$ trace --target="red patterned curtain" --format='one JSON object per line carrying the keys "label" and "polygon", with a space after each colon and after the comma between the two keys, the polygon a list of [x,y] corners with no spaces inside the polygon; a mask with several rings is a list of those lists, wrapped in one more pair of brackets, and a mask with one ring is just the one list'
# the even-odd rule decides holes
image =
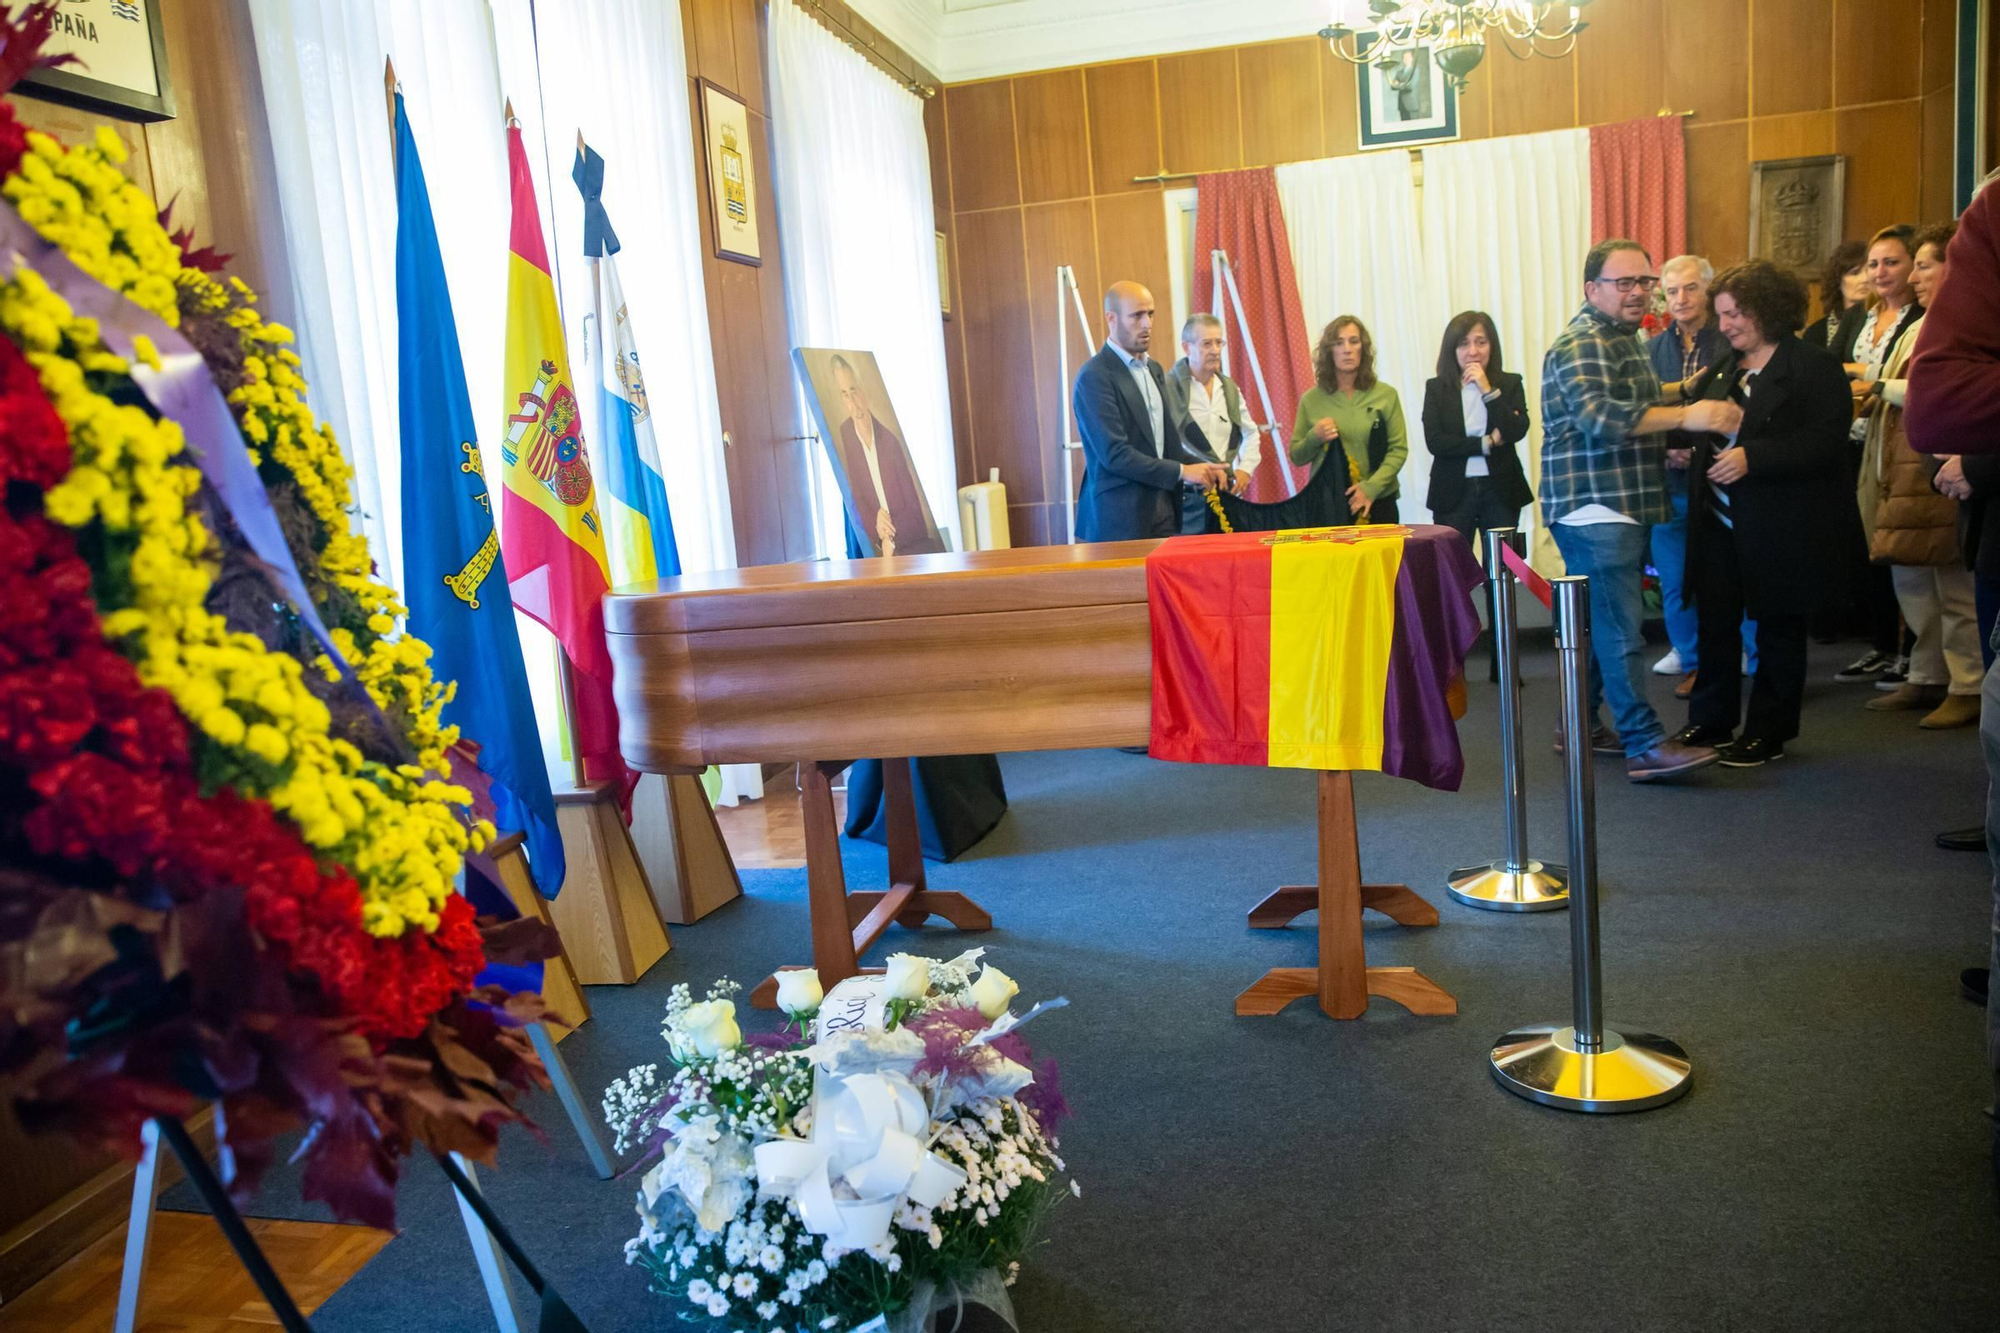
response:
{"label": "red patterned curtain", "polygon": [[1193,309],[1208,308],[1214,288],[1213,251],[1225,252],[1240,294],[1247,328],[1238,320],[1226,289],[1214,314],[1222,319],[1229,344],[1229,373],[1243,391],[1252,420],[1263,422],[1267,414],[1249,353],[1252,347],[1268,393],[1277,433],[1265,437],[1259,467],[1252,480],[1248,498],[1263,504],[1285,498],[1306,480],[1307,470],[1291,468],[1286,451],[1294,412],[1302,392],[1313,383],[1311,355],[1288,238],[1273,171],[1263,168],[1199,176],[1193,285],[1188,298]]}
{"label": "red patterned curtain", "polygon": [[1645,245],[1656,264],[1686,252],[1686,171],[1682,119],[1677,116],[1654,116],[1590,128],[1592,241],[1624,236]]}

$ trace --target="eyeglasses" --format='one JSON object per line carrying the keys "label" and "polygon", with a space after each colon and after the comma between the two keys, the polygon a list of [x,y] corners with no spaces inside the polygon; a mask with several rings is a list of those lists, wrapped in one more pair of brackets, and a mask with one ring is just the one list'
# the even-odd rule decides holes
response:
{"label": "eyeglasses", "polygon": [[1622,294],[1630,293],[1636,290],[1649,292],[1660,285],[1660,277],[1653,275],[1646,275],[1608,279],[1601,278],[1593,281],[1612,284]]}

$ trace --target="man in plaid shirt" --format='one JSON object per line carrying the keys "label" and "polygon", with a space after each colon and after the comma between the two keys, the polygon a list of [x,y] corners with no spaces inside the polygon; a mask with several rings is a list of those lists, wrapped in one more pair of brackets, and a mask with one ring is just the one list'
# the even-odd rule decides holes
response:
{"label": "man in plaid shirt", "polygon": [[[1628,779],[1642,783],[1704,767],[1721,757],[1715,748],[1669,738],[1646,696],[1641,581],[1651,525],[1671,517],[1664,479],[1664,431],[1733,433],[1741,424],[1741,408],[1728,400],[1681,403],[1682,385],[1661,386],[1635,334],[1659,280],[1647,251],[1631,240],[1610,239],[1593,246],[1584,264],[1585,303],[1545,356],[1542,394],[1543,434],[1540,494],[1542,510],[1570,574],[1588,577],[1593,653],[1589,698],[1593,749],[1626,755]],[[1596,722],[1598,705],[1608,696],[1615,716],[1616,737]]]}

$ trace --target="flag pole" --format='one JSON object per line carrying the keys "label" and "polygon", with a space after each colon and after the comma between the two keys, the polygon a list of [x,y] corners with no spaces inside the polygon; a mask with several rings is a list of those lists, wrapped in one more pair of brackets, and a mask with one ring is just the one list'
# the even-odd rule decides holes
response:
{"label": "flag pole", "polygon": [[399,86],[393,66],[393,58],[385,58],[385,97],[390,136],[391,167],[395,166],[397,149],[395,126],[396,113],[395,104]]}

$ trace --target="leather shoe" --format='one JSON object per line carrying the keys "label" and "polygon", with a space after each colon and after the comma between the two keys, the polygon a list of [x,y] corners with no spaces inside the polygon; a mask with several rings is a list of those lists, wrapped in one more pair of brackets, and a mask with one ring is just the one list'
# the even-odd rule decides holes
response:
{"label": "leather shoe", "polygon": [[1635,783],[1653,781],[1690,772],[1716,763],[1721,756],[1715,748],[1704,746],[1687,746],[1672,740],[1664,740],[1644,754],[1627,760],[1627,778]]}
{"label": "leather shoe", "polygon": [[1983,852],[1987,850],[1985,825],[1941,832],[1935,836],[1935,845],[1942,850],[1954,851]]}
{"label": "leather shoe", "polygon": [[1949,694],[1939,706],[1920,720],[1918,725],[1925,729],[1952,729],[1975,724],[1980,720],[1981,700],[1980,695],[1966,694]]}
{"label": "leather shoe", "polygon": [[[1591,736],[1591,749],[1594,754],[1603,754],[1622,755],[1624,751],[1623,745],[1615,731],[1600,721],[1593,725]],[[1560,755],[1564,753],[1563,733],[1558,729],[1554,737],[1553,749],[1556,754]]]}
{"label": "leather shoe", "polygon": [[1675,698],[1685,699],[1691,696],[1697,681],[1698,671],[1690,671],[1683,676],[1674,689]]}
{"label": "leather shoe", "polygon": [[[1871,711],[1903,711],[1919,709],[1932,710],[1945,703],[1947,698],[1945,686],[1905,684],[1896,689],[1867,701],[1863,707]],[[1975,717],[1977,700],[1975,698]]]}
{"label": "leather shoe", "polygon": [[1730,729],[1699,724],[1689,724],[1671,738],[1675,743],[1686,746],[1696,746],[1721,747],[1729,744],[1733,738],[1733,733]]}
{"label": "leather shoe", "polygon": [[1753,768],[1783,757],[1785,752],[1782,742],[1760,737],[1747,737],[1719,748],[1721,766],[1732,768]]}

